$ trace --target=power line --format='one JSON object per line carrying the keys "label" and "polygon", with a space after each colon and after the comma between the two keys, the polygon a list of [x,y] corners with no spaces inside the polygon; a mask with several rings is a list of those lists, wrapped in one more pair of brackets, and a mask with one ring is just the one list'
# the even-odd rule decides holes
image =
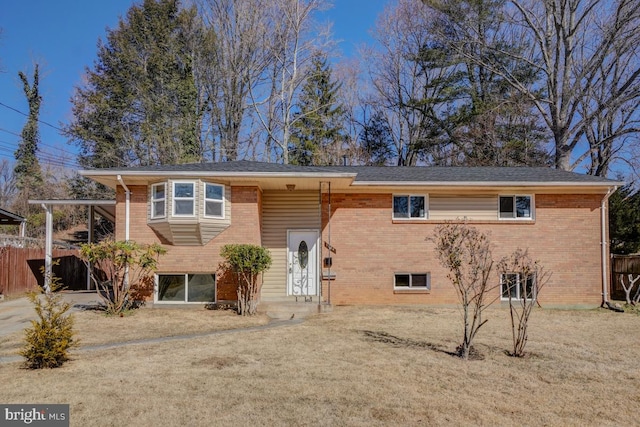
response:
{"label": "power line", "polygon": [[[50,144],[45,143],[40,141],[38,144],[39,148],[41,146],[48,147],[55,150],[60,151],[71,156],[77,156],[77,153],[72,152],[58,147]],[[22,138],[22,136],[21,135],[9,130],[0,127],[0,131]],[[16,147],[16,149],[19,143],[20,142],[15,142]]]}
{"label": "power line", "polygon": [[[2,106],[13,111],[26,117],[29,117],[29,115],[15,108],[0,102],[0,106]],[[63,130],[58,127],[51,124],[42,120],[38,119],[37,121],[52,128],[61,132],[65,132]]]}
{"label": "power line", "polygon": [[[63,167],[76,168],[80,167],[76,160],[71,159],[67,160],[62,156],[56,156],[55,154],[44,152],[40,152],[36,154],[38,160],[45,163]],[[15,154],[15,150],[11,143],[6,141],[0,140],[0,153],[8,154],[13,157]]]}
{"label": "power line", "polygon": [[0,131],[16,136],[21,138],[21,135],[16,133],[3,128],[0,128]]}

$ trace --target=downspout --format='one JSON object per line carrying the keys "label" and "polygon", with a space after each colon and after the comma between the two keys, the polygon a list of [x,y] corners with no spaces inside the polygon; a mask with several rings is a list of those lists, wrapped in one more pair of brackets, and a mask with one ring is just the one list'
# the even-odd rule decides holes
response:
{"label": "downspout", "polygon": [[[117,179],[125,191],[125,241],[129,242],[130,238],[130,203],[131,193],[129,189],[124,182],[121,175],[117,175]],[[128,263],[125,267],[124,287],[128,289],[129,281],[129,267]]]}
{"label": "downspout", "polygon": [[608,243],[607,222],[608,216],[607,209],[609,197],[617,190],[617,186],[609,188],[602,200],[601,205],[601,254],[602,276],[602,300],[601,307],[604,307],[608,300],[608,260]]}
{"label": "downspout", "polygon": [[[331,244],[331,180],[328,183],[328,216],[327,220],[328,224],[328,237],[329,253],[329,257],[332,257]],[[332,262],[329,263],[328,270],[328,275],[327,298],[327,302],[330,306],[331,302],[331,272]]]}
{"label": "downspout", "polygon": [[323,239],[323,225],[322,221],[323,217],[322,206],[322,191],[323,185],[322,181],[319,181],[318,205],[319,225],[319,240],[320,252],[319,259],[317,263],[319,268],[320,280],[320,285],[318,295],[318,305],[322,305],[323,291],[324,282],[323,265],[324,260]]}
{"label": "downspout", "polygon": [[118,181],[125,191],[125,241],[129,241],[130,237],[129,232],[130,234],[130,203],[131,193],[129,189],[124,182],[120,174],[116,176]]}

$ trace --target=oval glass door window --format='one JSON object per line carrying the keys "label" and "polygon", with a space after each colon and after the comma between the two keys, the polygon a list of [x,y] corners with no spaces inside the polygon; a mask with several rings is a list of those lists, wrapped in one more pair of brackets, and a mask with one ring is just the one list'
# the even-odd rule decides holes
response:
{"label": "oval glass door window", "polygon": [[304,269],[307,265],[308,261],[308,247],[305,241],[304,240],[300,242],[298,250],[298,259],[300,267]]}

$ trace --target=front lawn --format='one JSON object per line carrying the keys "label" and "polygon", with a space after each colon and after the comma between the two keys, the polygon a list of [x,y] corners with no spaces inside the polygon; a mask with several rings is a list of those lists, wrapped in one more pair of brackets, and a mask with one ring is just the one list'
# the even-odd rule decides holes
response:
{"label": "front lawn", "polygon": [[[640,316],[632,313],[620,314],[604,310],[536,310],[532,316],[527,358],[515,359],[504,354],[511,346],[508,309],[497,307],[488,310],[489,323],[481,330],[474,344],[485,359],[464,361],[451,355],[460,341],[460,314],[456,308],[424,307],[335,307],[332,313],[306,319],[303,323],[259,331],[230,333],[162,343],[126,346],[107,350],[72,352],[73,360],[56,370],[26,371],[18,363],[0,364],[0,403],[70,403],[71,425],[191,426],[320,425],[638,425],[640,370],[638,366],[638,344],[640,340]],[[264,323],[264,318],[250,319],[224,312],[152,309],[139,311],[125,318],[108,318],[96,313],[81,313],[76,317],[79,336],[84,345],[196,331],[215,330]],[[12,350],[17,339],[13,335],[0,342],[2,355]]]}

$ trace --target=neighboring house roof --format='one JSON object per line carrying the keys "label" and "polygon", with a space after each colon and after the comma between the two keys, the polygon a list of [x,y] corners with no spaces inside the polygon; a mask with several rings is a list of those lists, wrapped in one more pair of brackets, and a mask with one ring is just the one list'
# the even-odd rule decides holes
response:
{"label": "neighboring house roof", "polygon": [[204,163],[132,167],[124,169],[118,168],[111,168],[79,171],[81,175],[86,176],[109,185],[119,175],[123,177],[149,177],[212,176],[244,178],[266,178],[293,177],[349,179],[351,186],[406,186],[419,185],[492,186],[580,186],[609,187],[622,185],[624,183],[600,177],[543,167],[439,167],[425,166],[405,167],[383,166],[302,166],[246,161],[233,161],[235,162]]}
{"label": "neighboring house roof", "polygon": [[0,225],[19,225],[26,222],[26,218],[25,218],[13,213],[0,208]]}

